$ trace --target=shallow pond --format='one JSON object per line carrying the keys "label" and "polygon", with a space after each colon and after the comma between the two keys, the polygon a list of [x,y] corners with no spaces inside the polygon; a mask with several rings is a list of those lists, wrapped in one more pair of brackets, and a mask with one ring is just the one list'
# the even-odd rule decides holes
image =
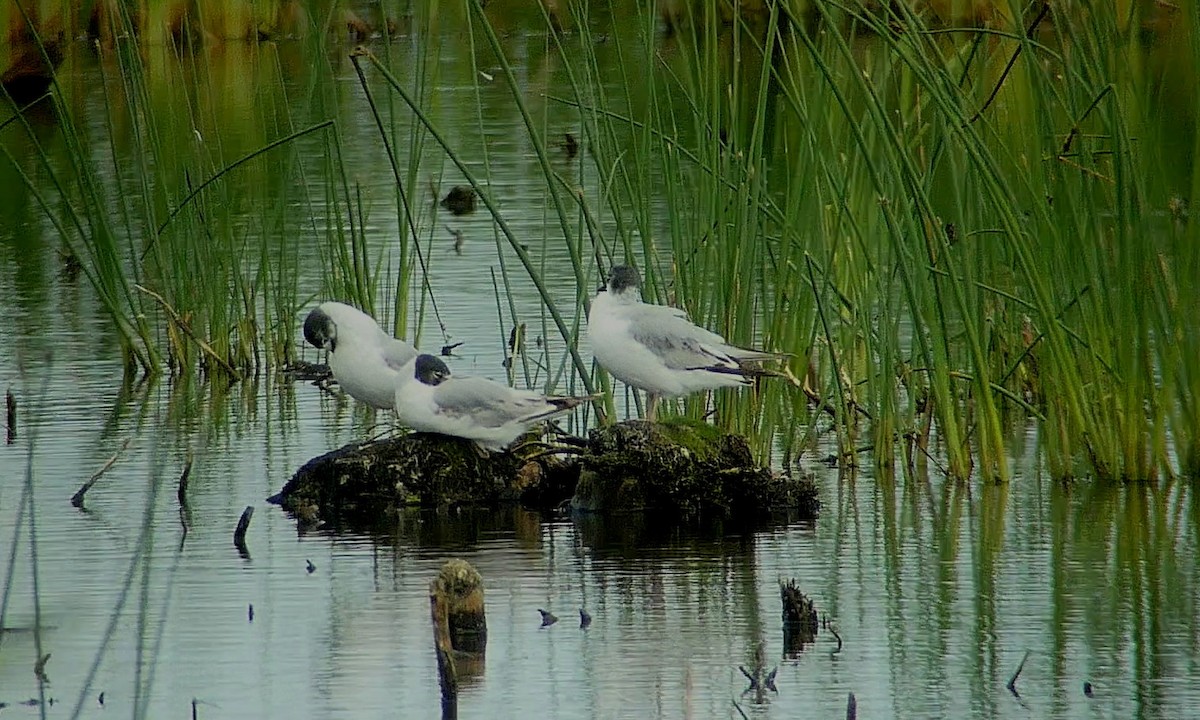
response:
{"label": "shallow pond", "polygon": [[[344,399],[269,377],[224,388],[198,380],[124,385],[107,318],[87,286],[61,276],[54,233],[27,198],[6,209],[0,229],[0,381],[18,400],[18,436],[0,449],[0,556],[4,573],[0,642],[0,700],[3,717],[223,717],[402,718],[438,716],[439,696],[429,623],[428,584],[445,558],[464,557],[485,577],[489,638],[485,670],[461,683],[460,717],[646,718],[843,717],[850,692],[863,718],[1182,718],[1200,704],[1200,499],[1184,487],[1061,487],[1040,477],[1034,428],[1013,449],[1019,476],[1009,487],[955,485],[937,477],[890,481],[805,465],[817,473],[824,507],[819,521],[754,528],[665,526],[654,518],[540,517],[520,510],[409,512],[375,534],[298,533],[294,522],[266,502],[306,459],[372,433],[374,419]],[[476,236],[458,256],[447,233],[432,273],[444,322],[465,345],[456,369],[502,376],[504,333],[498,331],[489,269],[497,263],[489,222],[481,214],[454,222]],[[542,196],[521,191],[531,160],[516,138],[513,112],[487,113],[493,178],[524,238],[546,236]],[[798,653],[784,653],[778,582],[793,578],[837,628]],[[369,120],[342,108],[347,156],[374,197],[388,198],[390,175]],[[750,694],[738,665],[751,666],[761,645],[768,667],[778,666],[777,693]],[[95,63],[77,64],[81,105],[102,103]],[[256,507],[243,558],[231,544],[234,525],[244,506]],[[399,231],[382,210],[366,232],[377,248],[393,241]],[[115,454],[119,456],[77,509],[68,502],[77,488]],[[186,517],[180,516],[175,483],[189,456],[193,457]],[[521,65],[531,82],[551,83],[552,59]],[[538,316],[535,292],[518,281],[514,293],[531,318]],[[314,259],[303,267],[301,284],[317,293],[322,271]],[[541,254],[548,266],[566,268],[565,249],[548,242]],[[334,75],[348,94],[355,86],[351,68],[335,63]],[[558,614],[559,623],[542,628],[538,608]],[[1005,687],[1028,651],[1014,694]],[[447,70],[446,98],[463,80]],[[579,629],[578,608],[595,618],[588,629]],[[45,685],[33,670],[46,653]],[[554,289],[571,306],[572,284]],[[53,706],[25,705],[43,693]]]}
{"label": "shallow pond", "polygon": [[[195,698],[199,717],[430,717],[440,706],[428,616],[427,585],[446,557],[470,559],[485,577],[490,640],[484,673],[462,683],[461,717],[738,717],[733,701],[753,717],[840,716],[851,692],[863,717],[1186,717],[1200,700],[1196,498],[1183,490],[1063,488],[1039,481],[1034,456],[1009,489],[819,474],[825,511],[817,522],[746,530],[726,527],[669,528],[653,519],[544,518],[519,510],[408,513],[376,535],[298,533],[292,520],[264,502],[309,457],[368,433],[366,418],[310,385],[246,384],[218,394],[206,387],[139,386],[122,392],[117,360],[92,356],[104,319],[55,320],[53,360],[22,354],[17,442],[0,448],[0,533],[7,558],[5,632],[0,641],[0,703],[39,697],[34,662],[47,652],[47,716],[181,716]],[[793,577],[837,626],[842,645],[827,630],[796,656],[783,654],[778,582]],[[758,704],[737,667],[751,665],[760,642],[780,688]],[[69,497],[128,437],[133,442],[75,510]],[[188,453],[194,454],[186,538],[177,512],[176,481]],[[238,515],[247,504],[257,508],[248,536],[249,558],[241,558],[230,540]],[[1026,651],[1030,654],[1013,695],[1004,687]],[[48,340],[15,330],[9,341],[27,348]],[[12,308],[5,320],[19,328],[38,323]],[[540,628],[539,607],[558,614],[560,623]],[[36,717],[39,709],[17,705],[5,715]],[[577,627],[581,606],[595,618],[588,630]],[[32,458],[33,484],[23,483],[27,458]]]}

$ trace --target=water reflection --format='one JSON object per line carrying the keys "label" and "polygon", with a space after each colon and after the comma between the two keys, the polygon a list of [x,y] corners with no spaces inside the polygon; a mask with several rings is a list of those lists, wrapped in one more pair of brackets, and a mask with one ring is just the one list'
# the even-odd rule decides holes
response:
{"label": "water reflection", "polygon": [[[309,386],[257,391],[258,402],[233,393],[206,407],[189,405],[187,388],[144,385],[94,389],[114,404],[91,428],[71,418],[41,425],[35,454],[42,643],[53,653],[50,693],[66,702],[76,698],[116,605],[126,568],[137,555],[132,593],[82,707],[104,690],[107,708],[122,714],[138,700],[152,717],[184,712],[190,698],[249,717],[427,717],[439,707],[426,597],[428,583],[445,557],[467,557],[486,578],[490,641],[484,672],[463,684],[459,707],[462,717],[730,717],[734,700],[755,716],[839,716],[851,691],[865,717],[1181,717],[1197,697],[1196,501],[1189,489],[1041,487],[1034,473],[1006,488],[830,476],[823,478],[826,512],[820,521],[748,530],[719,525],[673,528],[652,517],[548,519],[520,509],[409,511],[369,533],[298,532],[292,521],[261,503],[302,460],[357,430],[353,423],[336,430],[344,410]],[[99,457],[116,438],[152,431],[182,406],[185,418],[218,411],[231,423],[189,446],[198,455],[190,486],[191,532],[182,546],[171,491],[181,441],[171,433],[132,446],[112,476],[89,493],[86,515],[65,505],[81,474],[61,448],[68,435]],[[0,703],[37,696],[32,666],[34,610],[29,562],[16,563],[5,620]],[[825,630],[799,654],[784,655],[778,582],[793,577],[845,640],[843,647]],[[0,499],[0,537],[19,539],[21,558],[29,556],[14,480]],[[767,667],[778,667],[779,694],[749,695],[738,665],[751,667],[762,644]],[[229,537],[243,503],[260,506],[248,535],[251,559],[239,559]],[[148,543],[137,544],[148,472],[161,471]],[[1031,652],[1014,697],[1003,687],[1026,650]],[[138,657],[155,675],[151,687],[135,687]],[[1,450],[4,467],[16,469],[27,446]],[[541,629],[539,607],[564,619]],[[579,607],[595,618],[586,630],[578,628]]]}

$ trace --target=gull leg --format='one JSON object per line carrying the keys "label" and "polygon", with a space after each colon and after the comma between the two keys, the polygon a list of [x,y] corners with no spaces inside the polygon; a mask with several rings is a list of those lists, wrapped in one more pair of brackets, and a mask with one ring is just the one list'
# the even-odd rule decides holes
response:
{"label": "gull leg", "polygon": [[647,393],[648,402],[647,409],[646,419],[651,422],[655,421],[659,401],[659,397],[657,394]]}

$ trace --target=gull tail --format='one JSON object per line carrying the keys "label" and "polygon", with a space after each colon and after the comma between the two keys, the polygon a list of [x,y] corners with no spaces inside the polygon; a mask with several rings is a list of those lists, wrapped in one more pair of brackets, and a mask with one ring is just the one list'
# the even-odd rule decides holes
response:
{"label": "gull tail", "polygon": [[783,372],[764,368],[760,363],[767,361],[785,362],[791,355],[787,353],[778,353],[737,347],[727,345],[717,350],[703,347],[703,352],[716,360],[714,364],[692,367],[686,369],[738,376],[744,384],[750,384],[754,379],[762,377],[793,377],[785,365]]}
{"label": "gull tail", "polygon": [[765,351],[738,347],[734,346],[729,346],[724,349],[726,354],[740,365],[749,362],[776,361],[783,361],[792,356],[790,353],[785,353]]}
{"label": "gull tail", "polygon": [[551,407],[541,412],[529,416],[528,420],[536,420],[545,419],[571,410],[581,405],[604,396],[601,392],[593,395],[583,396],[546,396],[545,401]]}
{"label": "gull tail", "polygon": [[740,361],[735,365],[719,365],[701,366],[686,368],[690,371],[701,371],[738,376],[744,384],[750,384],[754,379],[762,377],[788,377],[787,373],[772,370],[751,364],[744,364]]}

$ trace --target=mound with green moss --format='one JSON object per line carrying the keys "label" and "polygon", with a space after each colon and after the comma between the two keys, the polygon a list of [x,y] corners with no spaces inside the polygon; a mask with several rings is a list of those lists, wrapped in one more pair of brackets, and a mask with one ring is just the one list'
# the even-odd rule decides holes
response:
{"label": "mound with green moss", "polygon": [[678,419],[659,423],[636,420],[594,429],[589,433],[588,452],[580,458],[580,474],[572,504],[576,510],[607,513],[652,510],[687,516],[698,515],[731,518],[753,518],[778,510],[798,510],[802,517],[815,517],[819,508],[815,485],[809,479],[784,476],[756,463],[744,438],[724,432],[707,424]]}
{"label": "mound with green moss", "polygon": [[269,499],[304,521],[340,519],[371,522],[388,517],[403,507],[488,503],[517,498],[506,494],[514,485],[519,473],[518,458],[508,453],[494,453],[485,458],[470,441],[439,435],[413,433],[401,437],[360,444],[351,444],[312,459],[299,469],[278,495]]}
{"label": "mound with green moss", "polygon": [[370,443],[349,445],[306,462],[273,500],[304,522],[333,521],[373,524],[389,518],[401,507],[471,505],[516,501],[538,509],[556,508],[568,500],[580,512],[612,513],[654,510],[682,517],[700,516],[751,520],[779,510],[795,511],[801,517],[815,517],[819,506],[813,482],[779,475],[755,463],[745,440],[706,424],[680,420],[657,424],[639,420],[593,429],[580,453],[564,458],[549,453],[527,460],[511,452],[481,454],[471,442],[457,438],[421,433]]}

